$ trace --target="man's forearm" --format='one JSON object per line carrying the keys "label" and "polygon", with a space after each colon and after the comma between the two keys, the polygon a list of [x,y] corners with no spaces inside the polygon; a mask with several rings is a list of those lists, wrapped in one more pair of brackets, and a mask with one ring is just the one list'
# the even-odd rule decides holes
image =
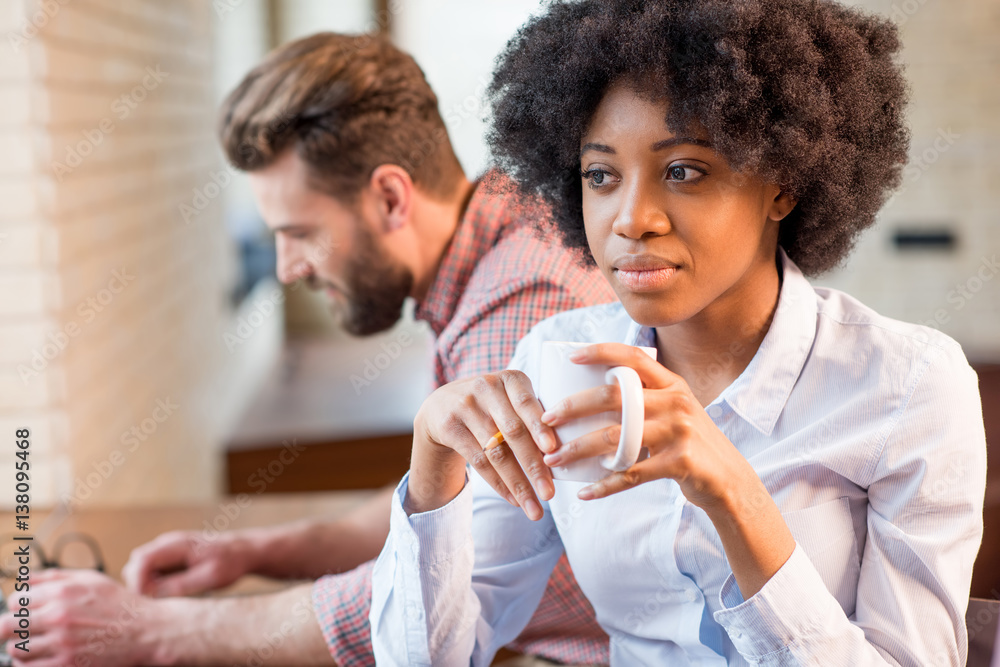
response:
{"label": "man's forearm", "polygon": [[369,500],[335,521],[306,520],[269,528],[253,529],[244,532],[243,537],[251,542],[255,555],[252,572],[269,577],[315,579],[327,574],[347,571],[378,556],[388,536],[392,486],[381,490]]}
{"label": "man's forearm", "polygon": [[329,652],[313,610],[310,583],[274,594],[228,598],[173,598],[156,600],[143,620],[147,628],[145,640],[150,657],[148,663],[152,665],[221,665],[244,664],[298,666],[336,664]]}

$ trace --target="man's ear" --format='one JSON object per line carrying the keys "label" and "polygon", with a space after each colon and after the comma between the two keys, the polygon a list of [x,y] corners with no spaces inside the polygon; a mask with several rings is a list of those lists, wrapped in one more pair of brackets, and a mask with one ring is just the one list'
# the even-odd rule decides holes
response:
{"label": "man's ear", "polygon": [[770,209],[768,213],[768,218],[776,222],[780,222],[785,217],[792,211],[798,202],[787,193],[778,189],[777,193],[771,203]]}
{"label": "man's ear", "polygon": [[391,164],[379,165],[373,172],[370,181],[370,186],[376,200],[382,233],[394,232],[404,228],[410,224],[413,209],[415,188],[410,175],[401,167]]}

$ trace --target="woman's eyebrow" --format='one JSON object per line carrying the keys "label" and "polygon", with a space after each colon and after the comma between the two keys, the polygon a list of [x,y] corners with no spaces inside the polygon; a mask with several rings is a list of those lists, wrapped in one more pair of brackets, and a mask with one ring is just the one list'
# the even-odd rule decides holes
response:
{"label": "woman's eyebrow", "polygon": [[656,142],[651,147],[651,151],[656,152],[679,145],[688,144],[699,146],[711,149],[712,147],[711,143],[705,140],[687,137],[674,137],[676,138],[667,139]]}
{"label": "woman's eyebrow", "polygon": [[[676,137],[655,142],[651,147],[651,151],[655,152],[685,144],[698,146],[713,149],[711,143],[705,140],[689,137]],[[580,152],[581,156],[589,150],[613,155],[617,152],[610,146],[595,142],[591,142],[583,145]]]}
{"label": "woman's eyebrow", "polygon": [[595,143],[591,142],[583,145],[580,152],[581,156],[589,150],[593,150],[598,152],[610,154],[614,155],[616,152],[613,148],[605,144]]}

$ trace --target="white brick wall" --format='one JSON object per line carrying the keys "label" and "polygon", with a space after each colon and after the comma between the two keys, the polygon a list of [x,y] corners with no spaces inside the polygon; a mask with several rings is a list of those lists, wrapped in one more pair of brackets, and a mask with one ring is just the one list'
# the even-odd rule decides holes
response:
{"label": "white brick wall", "polygon": [[[226,297],[236,269],[219,201],[213,201],[187,226],[179,211],[222,165],[214,136],[211,5],[200,1],[8,0],[0,5],[0,155],[0,357],[0,434],[9,440],[14,428],[31,427],[35,460],[34,503],[41,507],[75,492],[90,505],[208,499],[219,490],[221,421],[212,406],[212,393],[227,393],[226,379],[239,359],[227,353],[221,339],[232,317]],[[6,479],[12,467],[7,446],[0,450],[0,479]],[[156,405],[178,404],[169,416]],[[35,371],[23,379],[17,369]]]}

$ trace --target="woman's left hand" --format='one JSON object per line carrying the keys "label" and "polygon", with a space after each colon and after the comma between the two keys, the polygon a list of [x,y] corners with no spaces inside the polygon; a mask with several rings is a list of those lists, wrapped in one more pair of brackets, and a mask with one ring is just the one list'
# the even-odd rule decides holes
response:
{"label": "woman's left hand", "polygon": [[[755,595],[791,555],[795,542],[778,508],[752,466],[711,420],[682,377],[671,372],[637,348],[618,343],[602,343],[583,348],[570,357],[576,363],[632,367],[637,372],[644,386],[645,416],[643,442],[650,454],[648,458],[581,490],[578,497],[585,500],[604,497],[655,479],[668,478],[676,480],[686,498],[707,513],[718,532],[738,586],[745,600]],[[542,422],[554,427],[583,416],[621,409],[620,392],[616,386],[608,385],[576,393],[542,415]],[[565,443],[542,459],[548,465],[563,465],[579,459],[613,452],[617,446],[621,426],[613,426]]]}
{"label": "woman's left hand", "polygon": [[[581,490],[579,496],[583,499],[601,498],[655,479],[668,478],[676,480],[688,500],[711,514],[715,511],[732,512],[736,504],[743,505],[748,499],[767,493],[756,473],[746,459],[710,419],[684,380],[637,348],[619,343],[601,343],[578,350],[571,358],[576,363],[631,367],[637,372],[644,386],[645,419],[642,444],[649,450],[650,457]],[[543,415],[542,421],[550,426],[557,427],[578,418],[606,411],[621,411],[621,396],[617,385],[606,385],[580,392],[564,400]],[[621,426],[615,425],[565,443],[542,459],[549,466],[564,465],[580,459],[614,453],[617,447]]]}

